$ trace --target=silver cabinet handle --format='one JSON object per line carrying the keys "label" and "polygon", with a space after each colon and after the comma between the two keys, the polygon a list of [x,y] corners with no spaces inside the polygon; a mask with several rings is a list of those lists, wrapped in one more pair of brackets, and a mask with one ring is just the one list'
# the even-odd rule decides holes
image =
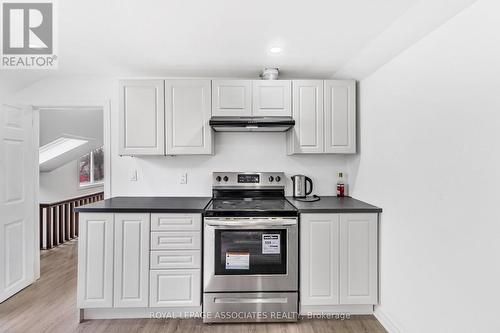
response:
{"label": "silver cabinet handle", "polygon": [[205,220],[205,223],[210,226],[225,226],[229,227],[234,226],[234,227],[247,226],[253,226],[274,227],[289,226],[293,226],[297,224],[296,221],[273,221],[271,222],[253,221],[236,222],[230,221],[223,221]]}
{"label": "silver cabinet handle", "polygon": [[214,303],[225,304],[234,304],[236,303],[241,304],[264,304],[275,303],[284,304],[288,303],[288,299],[286,298],[216,298],[218,297],[214,298]]}

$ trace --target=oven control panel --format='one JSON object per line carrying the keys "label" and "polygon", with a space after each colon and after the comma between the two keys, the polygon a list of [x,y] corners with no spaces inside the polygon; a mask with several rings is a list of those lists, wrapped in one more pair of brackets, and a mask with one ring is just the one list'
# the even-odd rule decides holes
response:
{"label": "oven control panel", "polygon": [[278,188],[285,186],[285,176],[283,172],[213,172],[213,186],[216,187],[274,187]]}

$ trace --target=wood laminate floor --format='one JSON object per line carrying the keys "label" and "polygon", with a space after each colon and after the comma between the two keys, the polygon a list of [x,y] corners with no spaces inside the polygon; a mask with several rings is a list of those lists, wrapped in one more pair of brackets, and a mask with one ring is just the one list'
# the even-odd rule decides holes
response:
{"label": "wood laminate floor", "polygon": [[201,320],[189,319],[138,319],[116,320],[87,320],[80,324],[78,322],[78,312],[76,306],[77,246],[76,240],[47,251],[42,251],[41,260],[41,278],[35,283],[0,305],[0,333],[8,333],[49,332],[53,333],[88,332],[163,332],[167,333],[180,332],[210,332],[214,333],[237,332],[300,333],[313,332],[354,333],[362,332],[373,333],[386,332],[377,320],[372,316],[354,316],[347,320],[301,320],[297,323],[281,324],[220,324],[204,325]]}

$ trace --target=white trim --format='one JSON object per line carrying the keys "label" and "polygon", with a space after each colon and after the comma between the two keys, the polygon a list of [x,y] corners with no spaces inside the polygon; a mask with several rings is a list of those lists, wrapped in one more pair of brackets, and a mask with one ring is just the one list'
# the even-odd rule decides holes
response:
{"label": "white trim", "polygon": [[96,308],[80,309],[82,319],[115,319],[138,318],[158,318],[156,317],[151,317],[151,313],[160,315],[159,316],[168,314],[168,317],[157,317],[160,319],[167,318],[193,318],[202,315],[202,309],[201,305],[196,307],[175,307],[167,308],[169,307],[149,308]]}
{"label": "white trim", "polygon": [[[34,282],[40,278],[40,246],[39,242],[40,236],[40,218],[44,219],[39,214],[39,153],[35,155],[35,165],[37,166],[34,171],[35,175],[34,188],[34,194],[35,204],[34,225],[35,235],[34,239],[35,243],[34,252]],[[39,148],[39,110],[33,108],[32,117],[32,123],[34,135],[34,146]]]}
{"label": "white trim", "polygon": [[375,317],[380,323],[388,332],[389,333],[401,333],[402,331],[394,322],[394,321],[390,319],[388,315],[382,310],[380,306],[376,306],[375,308],[374,315]]}
{"label": "white trim", "polygon": [[331,314],[348,313],[354,315],[358,315],[373,314],[374,305],[361,305],[355,304],[357,305],[300,305],[300,315],[305,316],[309,314],[316,315],[327,314]]}

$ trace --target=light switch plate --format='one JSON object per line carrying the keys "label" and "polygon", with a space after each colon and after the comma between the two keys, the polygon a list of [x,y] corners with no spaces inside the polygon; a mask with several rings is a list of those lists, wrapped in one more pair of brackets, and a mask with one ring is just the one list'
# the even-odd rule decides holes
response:
{"label": "light switch plate", "polygon": [[187,184],[187,173],[182,173],[179,178],[179,183],[182,184]]}
{"label": "light switch plate", "polygon": [[129,180],[132,181],[137,181],[138,179],[138,173],[136,169],[134,169],[130,174]]}

